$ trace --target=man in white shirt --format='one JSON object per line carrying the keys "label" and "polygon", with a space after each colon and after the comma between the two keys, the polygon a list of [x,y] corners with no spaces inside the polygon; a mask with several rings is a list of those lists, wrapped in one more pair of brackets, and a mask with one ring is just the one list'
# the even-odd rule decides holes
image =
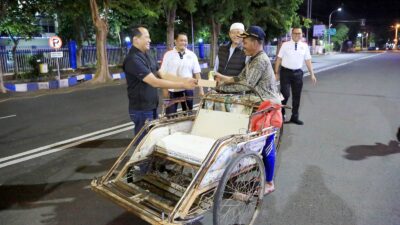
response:
{"label": "man in white shirt", "polygon": [[[175,35],[175,45],[174,49],[169,51],[165,53],[160,70],[166,73],[171,74],[175,74],[179,77],[188,78],[192,78],[194,74],[196,79],[201,79],[201,69],[198,60],[197,56],[191,51],[187,49],[188,39],[186,33],[180,32]],[[193,90],[175,89],[168,89],[168,91],[163,89],[163,97],[173,99],[184,97],[188,97],[188,99],[181,103],[182,110],[193,110]],[[177,103],[172,105],[166,109],[166,114],[176,113],[178,104]],[[199,94],[200,96],[204,95],[203,87],[199,87]]]}
{"label": "man in white shirt", "polygon": [[[304,125],[303,121],[299,120],[299,112],[300,100],[303,83],[303,73],[302,68],[304,60],[305,62],[311,77],[313,83],[316,84],[317,79],[314,74],[313,69],[311,62],[311,57],[309,48],[307,44],[299,40],[302,38],[302,29],[299,27],[294,27],[292,30],[292,40],[287,42],[283,43],[278,54],[275,64],[275,72],[276,80],[280,80],[280,86],[281,92],[284,98],[282,104],[286,105],[287,101],[290,96],[290,88],[292,92],[292,113],[291,118],[289,121],[298,125]],[[282,112],[284,116],[285,114],[284,108]],[[282,64],[281,70],[279,69]]]}

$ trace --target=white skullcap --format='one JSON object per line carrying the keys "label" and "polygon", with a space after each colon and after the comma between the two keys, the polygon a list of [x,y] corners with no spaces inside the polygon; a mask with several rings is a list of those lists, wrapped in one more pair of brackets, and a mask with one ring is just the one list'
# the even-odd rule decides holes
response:
{"label": "white skullcap", "polygon": [[239,29],[240,30],[245,31],[244,26],[242,23],[233,23],[230,28],[230,31],[235,29]]}

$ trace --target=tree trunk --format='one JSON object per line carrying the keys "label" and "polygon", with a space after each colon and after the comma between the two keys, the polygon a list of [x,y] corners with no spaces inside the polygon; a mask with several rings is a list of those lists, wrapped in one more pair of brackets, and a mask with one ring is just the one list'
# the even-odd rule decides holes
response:
{"label": "tree trunk", "polygon": [[212,27],[212,31],[211,46],[210,66],[210,68],[213,68],[215,63],[215,59],[217,54],[218,48],[218,39],[220,32],[221,24],[220,24],[216,21],[214,17],[211,18]]}
{"label": "tree trunk", "polygon": [[2,93],[6,93],[6,90],[4,86],[3,77],[2,66],[0,66],[0,92]]}
{"label": "tree trunk", "polygon": [[167,45],[167,49],[169,50],[173,49],[174,45],[174,26],[176,15],[176,6],[171,7],[173,8],[167,10]]}
{"label": "tree trunk", "polygon": [[92,18],[96,31],[96,53],[97,57],[96,72],[94,78],[92,82],[97,83],[104,83],[108,81],[112,80],[109,70],[108,65],[107,54],[106,43],[107,39],[108,27],[106,20],[106,18],[102,19],[99,14],[98,8],[96,0],[90,0],[91,12]]}
{"label": "tree trunk", "polygon": [[18,44],[18,42],[14,42],[14,44],[12,48],[13,65],[14,69],[14,73],[17,79],[19,72],[18,61],[16,56],[16,52]]}
{"label": "tree trunk", "polygon": [[77,68],[81,68],[82,66],[82,58],[83,44],[84,40],[83,35],[83,31],[79,29],[77,29],[79,33],[78,33],[76,37],[77,45],[76,57],[77,63]]}
{"label": "tree trunk", "polygon": [[77,62],[77,68],[81,68],[82,66],[82,57],[83,49],[82,45],[78,45],[76,54]]}

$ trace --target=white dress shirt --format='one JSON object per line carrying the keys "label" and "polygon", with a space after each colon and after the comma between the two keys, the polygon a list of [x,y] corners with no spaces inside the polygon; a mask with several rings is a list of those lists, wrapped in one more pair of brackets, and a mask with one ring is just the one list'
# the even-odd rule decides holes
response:
{"label": "white dress shirt", "polygon": [[297,50],[295,46],[296,45],[294,41],[292,40],[282,44],[278,54],[278,57],[282,59],[282,61],[281,65],[286,68],[294,70],[299,69],[301,69],[305,60],[307,60],[311,59],[310,51],[308,46],[306,43],[302,42],[301,41],[297,42]]}
{"label": "white dress shirt", "polygon": [[[179,77],[192,78],[194,74],[202,72],[198,60],[197,56],[191,50],[185,49],[182,59],[175,47],[174,49],[166,52],[163,59],[160,70],[166,73],[171,74],[177,75]],[[184,89],[169,89],[169,91],[181,91]]]}

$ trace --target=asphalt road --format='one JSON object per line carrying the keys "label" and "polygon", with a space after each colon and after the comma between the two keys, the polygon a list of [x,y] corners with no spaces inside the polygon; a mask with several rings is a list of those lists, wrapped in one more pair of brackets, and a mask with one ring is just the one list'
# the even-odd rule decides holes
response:
{"label": "asphalt road", "polygon": [[[277,191],[265,198],[263,214],[258,218],[259,224],[312,225],[322,224],[367,225],[398,225],[400,220],[400,153],[399,143],[395,139],[395,133],[400,124],[400,53],[358,54],[315,57],[313,61],[317,71],[318,83],[316,87],[311,85],[309,78],[305,78],[300,114],[306,125],[298,126],[290,124],[286,125],[277,165],[276,182]],[[92,177],[103,175],[130,141],[132,133],[127,112],[126,86],[117,84],[92,89],[32,97],[27,96],[0,102],[0,225],[92,224],[101,225],[147,224],[91,191],[89,186]],[[200,223],[211,224],[209,215]]]}

